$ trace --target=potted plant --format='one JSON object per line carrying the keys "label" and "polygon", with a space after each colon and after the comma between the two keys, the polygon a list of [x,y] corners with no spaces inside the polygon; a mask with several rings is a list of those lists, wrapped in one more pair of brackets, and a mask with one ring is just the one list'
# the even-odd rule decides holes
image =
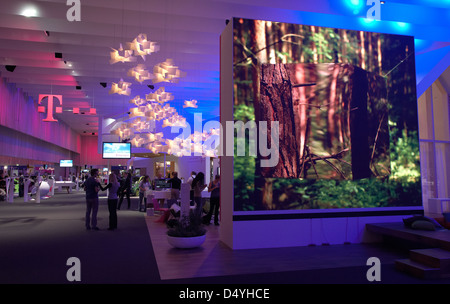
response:
{"label": "potted plant", "polygon": [[206,230],[201,223],[201,219],[194,215],[191,211],[188,216],[181,217],[179,220],[173,220],[168,223],[169,228],[167,232],[168,243],[177,248],[192,248],[200,246],[205,241],[206,237]]}

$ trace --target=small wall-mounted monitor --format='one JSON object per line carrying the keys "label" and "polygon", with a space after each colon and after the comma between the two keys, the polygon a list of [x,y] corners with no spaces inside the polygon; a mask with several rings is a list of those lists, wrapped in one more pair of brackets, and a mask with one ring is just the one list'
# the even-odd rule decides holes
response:
{"label": "small wall-mounted monitor", "polygon": [[73,167],[73,160],[60,160],[60,167]]}
{"label": "small wall-mounted monitor", "polygon": [[155,189],[162,189],[171,188],[171,184],[169,182],[168,184],[168,179],[156,179],[155,182]]}
{"label": "small wall-mounted monitor", "polygon": [[131,157],[131,143],[121,143],[103,142],[102,153],[103,160],[104,159],[130,159]]}

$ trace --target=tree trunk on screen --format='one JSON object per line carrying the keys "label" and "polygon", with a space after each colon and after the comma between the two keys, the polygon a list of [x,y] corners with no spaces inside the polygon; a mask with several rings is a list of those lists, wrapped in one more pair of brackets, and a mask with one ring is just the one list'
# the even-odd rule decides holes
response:
{"label": "tree trunk on screen", "polygon": [[300,154],[299,148],[300,146],[299,139],[296,135],[296,126],[292,93],[292,85],[290,75],[291,73],[284,64],[277,64],[273,65],[263,65],[261,73],[261,91],[265,93],[260,97],[263,99],[255,108],[259,114],[258,121],[268,121],[268,132],[270,132],[270,121],[279,121],[279,142],[283,144],[279,152],[280,156],[279,163],[284,165],[267,168],[257,168],[264,172],[266,176],[287,176],[298,177]]}

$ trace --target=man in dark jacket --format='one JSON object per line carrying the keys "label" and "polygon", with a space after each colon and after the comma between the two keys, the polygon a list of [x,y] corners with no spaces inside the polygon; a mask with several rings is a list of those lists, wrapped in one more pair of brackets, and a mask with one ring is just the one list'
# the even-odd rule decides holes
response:
{"label": "man in dark jacket", "polygon": [[173,177],[167,182],[171,184],[171,199],[173,199],[178,200],[180,196],[181,182],[181,181],[178,177],[178,176],[177,172],[173,172]]}
{"label": "man in dark jacket", "polygon": [[98,197],[98,193],[101,188],[101,186],[97,179],[98,175],[98,169],[91,169],[91,176],[85,181],[86,201],[86,213],[85,224],[87,230],[100,230],[97,226],[97,215],[99,203]]}
{"label": "man in dark jacket", "polygon": [[130,209],[131,202],[130,197],[132,189],[131,183],[132,183],[131,173],[128,173],[126,178],[121,186],[120,191],[120,198],[118,206],[118,208],[116,209],[120,210],[121,205],[123,201],[124,196],[126,195],[128,204],[128,209]]}

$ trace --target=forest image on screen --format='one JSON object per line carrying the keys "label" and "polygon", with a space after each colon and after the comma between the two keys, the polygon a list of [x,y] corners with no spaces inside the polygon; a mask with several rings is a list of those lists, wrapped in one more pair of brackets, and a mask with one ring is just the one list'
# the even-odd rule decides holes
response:
{"label": "forest image on screen", "polygon": [[[278,165],[270,167],[259,166],[263,156],[234,156],[234,211],[354,208],[421,206],[422,202],[420,174],[416,86],[413,37],[360,31],[235,18],[233,22],[234,38],[234,121],[279,122]],[[268,126],[267,142],[270,142],[271,130]]]}

